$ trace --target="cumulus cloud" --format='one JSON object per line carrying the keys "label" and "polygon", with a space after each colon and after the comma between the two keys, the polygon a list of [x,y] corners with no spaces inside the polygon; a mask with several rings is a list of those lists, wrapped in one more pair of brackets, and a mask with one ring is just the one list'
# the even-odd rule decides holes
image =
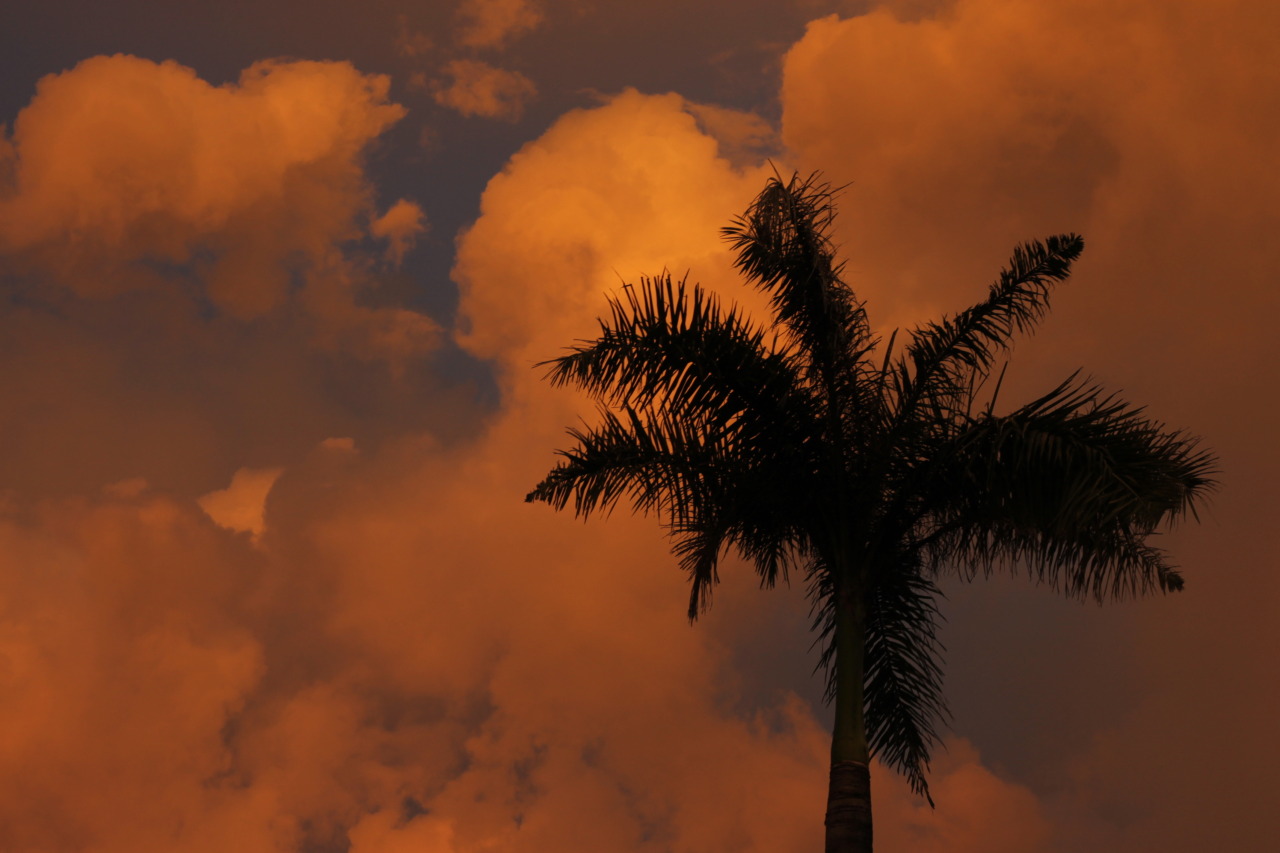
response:
{"label": "cumulus cloud", "polygon": [[444,66],[443,72],[448,82],[442,80],[436,84],[433,96],[437,103],[467,116],[476,116],[514,121],[519,119],[527,102],[536,95],[536,87],[530,79],[519,72],[501,69],[479,60],[461,59],[451,61]]}
{"label": "cumulus cloud", "polygon": [[140,476],[160,489],[199,495],[225,487],[235,469],[278,467],[329,435],[351,435],[364,441],[394,430],[392,423],[448,428],[472,408],[463,393],[442,404],[442,382],[426,365],[441,343],[437,322],[379,285],[388,272],[367,239],[385,241],[393,264],[409,251],[424,219],[414,202],[402,200],[380,215],[363,164],[363,151],[404,112],[386,100],[387,79],[362,74],[346,63],[264,62],[245,71],[239,82],[215,88],[181,65],[119,56],[88,59],[69,71],[46,77],[5,138],[10,179],[0,190],[0,255],[6,286],[0,331],[6,341],[0,385],[11,404],[0,418],[0,459],[7,485],[29,495],[69,494]]}
{"label": "cumulus cloud", "polygon": [[590,335],[607,292],[642,275],[659,275],[665,267],[679,277],[688,271],[709,286],[726,286],[735,298],[751,300],[751,292],[736,285],[727,249],[717,235],[729,218],[744,209],[770,171],[760,164],[741,170],[720,156],[719,140],[701,131],[688,103],[677,95],[649,96],[627,90],[603,108],[573,111],[515,155],[505,171],[491,180],[481,200],[482,216],[459,242],[455,275],[462,287],[463,342],[479,355],[500,360],[525,378],[524,367],[550,357],[576,339]]}
{"label": "cumulus cloud", "polygon": [[[0,810],[4,847],[17,851],[140,849],[285,851],[344,846],[363,853],[411,849],[642,850],[808,850],[819,844],[828,739],[809,705],[784,689],[743,703],[724,631],[684,622],[684,583],[651,519],[622,517],[591,525],[521,502],[579,404],[542,384],[529,365],[593,323],[605,289],[664,264],[695,267],[713,287],[731,288],[728,256],[715,230],[757,190],[764,168],[730,165],[680,98],[625,93],[600,108],[571,114],[523,151],[488,188],[482,216],[462,240],[458,272],[473,350],[500,365],[507,403],[471,443],[450,447],[411,429],[367,452],[334,433],[280,471],[251,466],[200,499],[137,485],[47,502],[37,514],[1,521],[6,703],[0,707],[8,785]],[[637,158],[660,142],[664,157]],[[549,223],[529,210],[559,212]]]}
{"label": "cumulus cloud", "polygon": [[[1034,340],[1020,345],[1002,396],[1023,399],[1080,366],[1149,407],[1149,412],[1202,435],[1223,457],[1225,490],[1204,525],[1178,531],[1167,542],[1190,578],[1185,595],[1091,617],[1015,599],[1038,615],[1014,637],[1014,618],[986,608],[981,629],[964,627],[965,611],[953,619],[953,659],[967,648],[987,651],[981,663],[953,660],[952,673],[981,674],[1000,696],[971,697],[965,684],[953,684],[962,725],[985,729],[984,753],[1035,785],[1059,850],[1198,850],[1212,844],[1250,850],[1274,830],[1245,815],[1266,756],[1280,755],[1280,744],[1265,735],[1247,747],[1228,731],[1270,731],[1254,712],[1278,701],[1267,666],[1233,640],[1243,583],[1271,596],[1275,579],[1256,570],[1274,549],[1248,532],[1280,463],[1269,439],[1237,417],[1259,405],[1250,389],[1275,384],[1280,370],[1269,319],[1274,316],[1275,214],[1266,207],[1280,190],[1270,150],[1279,129],[1280,76],[1261,35],[1280,26],[1275,7],[1262,3],[1019,3],[1008,0],[962,0],[946,4],[894,4],[860,17],[816,19],[785,58],[783,138],[802,169],[822,168],[844,191],[840,234],[851,280],[886,329],[975,302],[1015,242],[1070,230],[1085,234],[1086,254]],[[1167,747],[1180,733],[1196,732],[1192,755]],[[1245,645],[1270,649],[1280,640],[1269,627]],[[1024,712],[996,723],[1002,701]],[[1073,687],[1054,676],[1070,671]]]}
{"label": "cumulus cloud", "polygon": [[[356,304],[361,274],[342,247],[362,235],[361,220],[370,212],[371,189],[362,177],[362,149],[403,115],[403,108],[387,102],[388,79],[359,73],[347,63],[261,61],[245,71],[236,85],[212,87],[184,66],[120,56],[90,58],[68,72],[43,78],[32,102],[18,116],[12,136],[13,186],[0,200],[0,250],[33,275],[46,275],[81,296],[108,297],[141,290],[178,289],[195,279],[215,308],[241,320],[254,320],[278,310],[294,299],[321,324],[321,337],[358,336],[408,344],[418,352],[432,343],[427,335],[385,337],[382,328],[402,322]],[[393,245],[405,246],[408,208],[400,208]],[[391,237],[389,220],[382,219],[383,236]]]}
{"label": "cumulus cloud", "polygon": [[[9,851],[394,851],[813,850],[819,844],[829,742],[815,708],[803,699],[807,618],[799,595],[760,594],[736,571],[710,617],[692,628],[682,619],[685,586],[652,519],[619,516],[586,524],[521,501],[587,403],[546,386],[532,365],[595,331],[605,292],[665,267],[750,304],[717,233],[772,172],[749,153],[765,134],[752,118],[631,91],[563,117],[494,176],[456,253],[461,345],[498,371],[502,406],[479,416],[462,396],[436,399],[464,438],[446,441],[425,423],[431,376],[402,358],[403,380],[367,364],[428,346],[430,320],[404,307],[372,308],[355,298],[379,264],[355,250],[355,234],[406,247],[421,221],[410,206],[377,207],[358,154],[396,115],[371,79],[343,66],[270,64],[250,83],[214,90],[183,69],[116,57],[47,80],[0,156],[6,275],[19,294],[2,313],[0,391],[24,417],[5,414],[0,522],[0,846]],[[1257,162],[1272,115],[1254,110],[1245,124],[1177,125],[1193,137],[1138,145],[1187,107],[1195,65],[1163,89],[1145,77],[1115,95],[1087,63],[1123,70],[1119,49],[1061,64],[1043,43],[1000,54],[993,46],[1044,38],[1085,50],[1106,28],[1077,32],[1064,12],[974,0],[935,20],[926,13],[817,21],[787,61],[785,138],[797,163],[853,182],[842,202],[847,273],[883,318],[904,320],[972,298],[1023,230],[1080,227],[1098,260],[1055,322],[1091,331],[1054,338],[1033,371],[1105,356],[1169,408],[1221,402],[1211,422],[1262,475],[1276,467],[1264,439],[1230,429],[1233,395],[1209,381],[1237,362],[1264,383],[1278,373],[1265,326],[1265,217],[1243,187],[1275,181]],[[1270,579],[1259,569],[1249,601],[1205,571],[1190,572],[1212,611],[1192,610],[1187,597],[1143,611],[1137,644],[1152,674],[1069,644],[999,672],[1076,710],[1077,740],[1049,730],[1020,758],[955,739],[936,763],[932,813],[893,775],[875,769],[877,833],[885,849],[1010,850],[1202,849],[1210,831],[1246,850],[1263,838],[1218,760],[1255,747],[1205,701],[1203,684],[1250,683],[1237,717],[1261,732],[1277,697],[1267,670],[1240,658],[1219,630],[1225,614],[1246,614],[1258,649],[1276,645]],[[1231,349],[1187,348],[1113,315],[1170,293],[1182,319],[1225,309],[1189,299],[1194,276],[1217,263],[1242,314],[1224,333]],[[51,96],[100,74],[120,108],[103,119],[104,153],[86,153],[76,134],[38,131],[90,107]],[[1134,23],[1144,56],[1182,58],[1211,23],[1179,6],[1184,17]],[[1119,700],[1071,681],[1071,666],[1103,685],[1106,672],[1166,688],[1097,723]],[[187,105],[231,102],[255,118],[218,129],[224,150],[207,152]],[[1271,87],[1261,39],[1217,23],[1246,60],[1211,72],[1224,85],[1250,69]],[[291,155],[244,151],[272,141],[271,109],[310,130]],[[769,648],[799,638],[772,690],[740,639]],[[257,295],[211,275],[240,242]],[[161,130],[139,141],[159,164],[153,177],[129,156],[129,127]],[[1218,558],[1234,565],[1269,564],[1242,534]],[[1268,503],[1241,497],[1228,507],[1246,523],[1265,528]],[[1190,103],[1255,96],[1214,83]],[[1181,250],[1186,240],[1221,241],[1232,253]],[[996,130],[973,129],[971,109],[990,109]],[[920,66],[920,76],[885,74],[895,60]],[[1022,95],[1016,79],[1044,84],[1045,99]],[[1160,272],[1158,291],[1136,274],[1144,262]],[[1205,750],[1169,750],[1193,731]],[[62,477],[63,494],[43,495],[35,485]],[[1076,760],[1045,759],[1064,738]],[[1236,818],[1230,826],[1202,820],[1207,808]],[[1142,377],[1156,358],[1183,368]],[[1188,771],[1222,786],[1179,786]],[[1038,769],[1058,780],[1054,789],[1027,781]],[[1209,565],[1206,549],[1189,552],[1188,569]],[[108,273],[100,283],[81,278],[92,262]],[[262,268],[289,270],[283,291]],[[991,42],[974,15],[1007,36]],[[97,197],[121,192],[118,210]]]}
{"label": "cumulus cloud", "polygon": [[273,836],[289,836],[288,826],[272,826],[273,810],[254,794],[212,790],[206,783],[227,773],[232,763],[222,730],[262,678],[265,663],[260,642],[236,619],[237,601],[257,560],[180,503],[158,496],[135,501],[77,502],[46,506],[35,526],[6,519],[0,527],[5,546],[0,575],[4,588],[2,653],[5,700],[0,712],[7,735],[0,746],[6,771],[0,777],[5,802],[0,841],[9,850],[170,849],[186,844],[234,845],[242,836],[245,850],[274,850]]}
{"label": "cumulus cloud", "polygon": [[688,103],[687,108],[707,134],[717,140],[723,157],[736,165],[746,165],[756,163],[777,152],[779,146],[776,129],[767,121],[755,113],[727,108],[712,104]]}

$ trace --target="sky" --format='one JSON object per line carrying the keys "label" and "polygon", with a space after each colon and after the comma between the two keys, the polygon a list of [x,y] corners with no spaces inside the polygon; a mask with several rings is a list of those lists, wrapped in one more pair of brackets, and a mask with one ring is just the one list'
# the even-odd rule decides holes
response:
{"label": "sky", "polygon": [[1016,576],[945,583],[946,690],[954,717],[931,773],[934,811],[888,770],[872,768],[878,850],[929,853],[1120,853],[1272,850],[1278,819],[1280,580],[1273,529],[1280,464],[1275,418],[1280,120],[1280,7],[1264,0],[957,0],[602,3],[597,0],[89,2],[13,0],[0,8],[0,818],[0,848],[15,853],[403,853],[712,853],[816,850],[821,840],[829,738],[802,587],[760,592],[749,569],[731,560],[707,616],[688,624],[686,584],[654,519],[619,513],[587,523],[523,501],[591,402],[547,385],[534,365],[593,332],[609,292],[667,269],[751,305],[719,233],[774,173],[821,171],[842,189],[837,234],[847,278],[884,335],[978,301],[1017,243],[1072,230],[1087,248],[1039,331],[1016,346],[1002,397],[1028,400],[1079,368],[1219,454],[1221,485],[1199,518],[1160,536],[1188,581],[1184,593],[1099,606],[1060,599]]}

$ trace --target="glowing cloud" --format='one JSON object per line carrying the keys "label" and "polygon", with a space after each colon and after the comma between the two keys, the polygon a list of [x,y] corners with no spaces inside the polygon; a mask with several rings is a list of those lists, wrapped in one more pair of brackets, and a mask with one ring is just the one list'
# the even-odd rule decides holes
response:
{"label": "glowing cloud", "polygon": [[728,251],[718,236],[720,227],[742,209],[763,182],[767,166],[739,169],[721,156],[719,140],[703,132],[685,100],[676,95],[650,96],[627,90],[599,109],[573,111],[515,155],[504,172],[491,180],[482,198],[482,216],[459,242],[455,278],[461,283],[464,344],[486,358],[499,357],[525,385],[539,382],[526,367],[551,356],[593,328],[607,292],[642,275],[658,275],[666,265],[678,276],[688,272],[710,286],[726,284],[735,299],[751,300],[751,292],[737,285]]}
{"label": "glowing cloud", "polygon": [[[1244,645],[1274,649],[1280,636],[1252,604],[1277,592],[1275,575],[1262,569],[1275,547],[1251,538],[1277,465],[1272,441],[1232,422],[1259,405],[1253,392],[1280,377],[1275,340],[1275,199],[1280,192],[1273,148],[1280,131],[1280,74],[1273,56],[1280,9],[1269,3],[1132,2],[1123,4],[960,0],[944,4],[895,4],[858,17],[815,20],[785,58],[783,138],[802,168],[822,168],[844,191],[841,228],[851,279],[884,326],[905,325],[968,304],[1018,241],[1073,229],[1089,240],[1083,263],[1025,356],[1022,376],[1010,375],[1011,395],[1083,364],[1173,422],[1188,424],[1221,448],[1226,462],[1222,536],[1208,526],[1173,541],[1187,568],[1188,594],[1115,614],[1137,637],[1143,652],[1121,663],[1111,650],[1082,659],[1074,649],[1016,665],[998,680],[1033,694],[1043,709],[1065,702],[1079,741],[1064,748],[1060,730],[1024,735],[1028,746],[997,758],[1039,775],[1044,816],[1053,818],[1055,844],[1069,850],[1256,848],[1270,833],[1248,815],[1251,794],[1278,746],[1247,743],[1232,733],[1272,731],[1259,715],[1278,702],[1272,662],[1245,652],[1225,624],[1271,626]],[[1095,722],[1097,696],[1064,698],[1062,684],[1043,674],[1088,659],[1088,672],[1069,693],[1108,683],[1106,702],[1139,708]],[[1168,746],[1188,730],[1198,733],[1191,755]],[[1238,541],[1251,541],[1250,556],[1234,560]]]}
{"label": "glowing cloud", "polygon": [[[664,267],[749,304],[718,231],[763,185],[769,131],[753,116],[630,91],[562,117],[488,182],[477,221],[458,238],[459,345],[497,370],[502,401],[479,417],[465,399],[433,398],[413,383],[431,378],[416,360],[441,334],[424,314],[360,299],[383,267],[366,238],[397,263],[426,225],[415,202],[377,203],[361,154],[403,111],[387,101],[387,81],[340,63],[259,63],[232,86],[212,87],[178,64],[102,56],[46,80],[0,146],[0,247],[7,279],[49,301],[0,312],[5,484],[0,510],[0,848],[15,853],[290,853],[301,850],[582,853],[665,850],[800,853],[820,844],[828,735],[793,687],[805,674],[808,616],[798,590],[763,595],[730,564],[716,609],[692,629],[682,618],[687,589],[653,520],[621,515],[587,524],[520,501],[589,404],[549,388],[533,365],[595,330],[605,294]],[[851,184],[841,204],[848,274],[881,320],[901,323],[974,296],[1014,241],[1057,228],[1080,228],[1092,241],[1080,282],[1040,341],[1052,360],[1107,362],[1177,419],[1211,399],[1219,427],[1256,430],[1234,448],[1243,487],[1229,511],[1266,530],[1275,458],[1265,420],[1240,418],[1233,375],[1275,386],[1273,216],[1275,111],[1257,107],[1280,90],[1271,56],[1272,6],[1172,4],[1113,5],[963,1],[814,23],[786,60],[784,138],[796,163]],[[1142,616],[1138,641],[1164,687],[1088,731],[1067,767],[1030,755],[1055,781],[1045,787],[957,738],[935,764],[933,813],[894,776],[876,771],[877,834],[884,849],[973,851],[1265,849],[1264,804],[1231,786],[1245,773],[1255,795],[1271,781],[1276,683],[1265,654],[1246,661],[1221,624],[1247,623],[1257,649],[1276,648],[1274,556],[1244,535],[1220,553],[1189,556],[1246,568],[1253,595],[1187,568],[1213,610]],[[502,44],[537,25],[538,6],[468,2],[476,48]],[[766,666],[741,639],[771,646],[798,637],[781,689],[755,687]],[[464,437],[448,444],[422,425],[434,405]],[[1035,668],[1024,686],[1070,678]],[[1227,707],[1205,684],[1241,691]],[[1232,44],[1232,62],[1204,44]]]}
{"label": "glowing cloud", "polygon": [[[372,199],[359,159],[365,146],[403,115],[403,108],[386,102],[388,79],[360,74],[348,63],[262,61],[243,72],[238,84],[214,88],[183,66],[120,56],[90,58],[68,72],[43,78],[31,104],[18,115],[12,138],[12,190],[0,198],[0,249],[24,269],[48,275],[80,295],[101,298],[137,290],[180,289],[192,278],[200,282],[213,306],[240,320],[253,320],[280,309],[293,298],[318,323],[317,340],[354,340],[371,355],[387,344],[401,357],[406,345],[419,352],[435,343],[426,317],[412,335],[385,331],[406,326],[404,318],[358,306],[354,294],[365,282],[340,247],[359,236]],[[402,252],[412,231],[409,207],[399,207],[393,219],[378,219],[380,233]],[[290,296],[295,281],[302,281],[301,293]]]}
{"label": "glowing cloud", "polygon": [[478,60],[453,60],[443,68],[449,82],[437,83],[434,94],[435,101],[466,116],[476,116],[514,121],[519,119],[528,100],[536,94],[536,87],[531,80],[519,72],[504,70]]}

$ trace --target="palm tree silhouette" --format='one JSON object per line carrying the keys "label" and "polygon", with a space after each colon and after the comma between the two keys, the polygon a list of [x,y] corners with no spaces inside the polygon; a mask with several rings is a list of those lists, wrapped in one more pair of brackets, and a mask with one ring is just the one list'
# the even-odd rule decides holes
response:
{"label": "palm tree silhouette", "polygon": [[936,628],[939,575],[951,573],[967,579],[1016,566],[1067,595],[1101,600],[1183,588],[1182,577],[1148,538],[1162,525],[1189,512],[1211,487],[1214,459],[1194,438],[1148,419],[1136,408],[1074,374],[1043,396],[1006,414],[996,413],[1001,373],[990,389],[992,372],[1016,333],[1030,330],[1047,312],[1051,285],[1065,279],[1084,242],[1074,234],[1019,246],[982,303],[914,331],[900,352],[874,336],[863,305],[841,279],[831,236],[834,190],[817,175],[771,180],[745,213],[724,230],[746,278],[769,297],[773,318],[768,327],[753,324],[740,309],[666,274],[625,287],[602,322],[600,336],[547,363],[551,382],[587,390],[601,405],[598,426],[568,430],[576,444],[526,498],[589,515],[627,498],[637,510],[656,512],[672,539],[674,554],[691,578],[690,619],[708,605],[722,554],[732,549],[755,568],[766,587],[797,572],[807,580],[835,718],[826,822],[827,853],[863,853],[873,848],[868,760],[874,755],[906,776],[917,793],[929,798],[926,774],[939,725],[946,720]]}

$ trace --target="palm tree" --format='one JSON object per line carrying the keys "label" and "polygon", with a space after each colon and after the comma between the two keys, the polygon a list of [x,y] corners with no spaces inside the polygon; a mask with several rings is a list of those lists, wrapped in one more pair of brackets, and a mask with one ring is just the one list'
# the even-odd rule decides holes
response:
{"label": "palm tree", "polygon": [[599,425],[568,431],[576,444],[527,497],[586,516],[627,498],[637,510],[656,513],[672,538],[674,554],[691,579],[690,619],[708,606],[722,555],[735,549],[768,587],[796,572],[806,578],[835,717],[826,821],[827,853],[872,850],[869,759],[873,755],[905,775],[917,793],[929,798],[926,774],[939,725],[946,720],[937,635],[939,577],[948,573],[967,579],[1016,566],[1068,596],[1108,599],[1183,588],[1181,575],[1148,539],[1164,524],[1189,512],[1212,486],[1214,458],[1185,433],[1173,431],[1075,373],[1038,399],[1003,415],[995,410],[1000,381],[988,381],[1016,333],[1030,330],[1047,311],[1051,287],[1066,278],[1084,243],[1072,234],[1020,246],[983,301],[952,317],[916,328],[900,352],[875,337],[862,304],[841,278],[832,242],[833,190],[817,176],[771,179],[746,212],[725,229],[745,278],[768,296],[773,316],[767,327],[752,323],[740,309],[666,274],[628,286],[611,301],[597,340],[581,341],[548,364],[550,381],[583,389],[600,403]]}

